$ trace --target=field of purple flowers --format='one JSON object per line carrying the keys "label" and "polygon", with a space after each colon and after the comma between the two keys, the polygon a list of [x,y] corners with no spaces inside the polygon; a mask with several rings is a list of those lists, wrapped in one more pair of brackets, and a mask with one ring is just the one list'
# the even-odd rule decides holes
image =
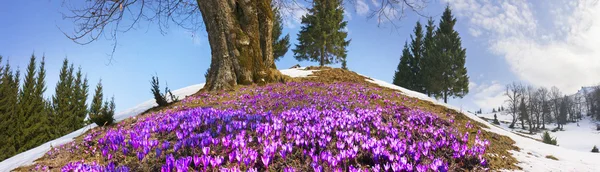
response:
{"label": "field of purple flowers", "polygon": [[[260,87],[243,87],[233,92],[203,93],[185,99],[168,109],[132,118],[113,126],[93,129],[75,142],[54,148],[50,151],[35,165],[28,168],[37,171],[55,170],[68,171],[288,171],[458,171],[468,170],[477,171],[489,169],[486,151],[491,142],[484,138],[478,128],[470,123],[456,123],[453,114],[436,114],[412,107],[416,102],[397,93],[385,92],[381,88],[355,83],[337,83],[329,84],[313,82],[289,82],[285,84],[271,84]],[[464,128],[475,132],[462,132],[457,128]]]}

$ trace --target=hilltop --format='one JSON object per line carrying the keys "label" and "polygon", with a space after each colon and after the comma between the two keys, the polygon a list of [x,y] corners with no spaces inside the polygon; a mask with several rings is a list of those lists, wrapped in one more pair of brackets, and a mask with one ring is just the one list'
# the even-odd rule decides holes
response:
{"label": "hilltop", "polygon": [[[347,70],[311,67],[304,69],[293,69],[281,70],[282,74],[289,76],[277,83],[263,85],[240,86],[233,90],[210,93],[198,91],[203,85],[197,85],[175,91],[174,94],[188,97],[165,108],[147,110],[154,105],[151,100],[117,115],[118,124],[103,128],[92,125],[34,149],[15,156],[0,163],[0,169],[9,170],[22,165],[16,171],[89,169],[142,171],[173,170],[202,170],[217,169],[221,170],[264,171],[355,171],[359,169],[386,170],[480,171],[489,170],[543,170],[591,171],[600,168],[594,161],[600,157],[594,154],[573,151],[550,145],[512,133],[490,124],[474,115],[435,101],[424,95],[379,80],[366,77]],[[549,156],[555,157],[559,160],[545,158]]]}

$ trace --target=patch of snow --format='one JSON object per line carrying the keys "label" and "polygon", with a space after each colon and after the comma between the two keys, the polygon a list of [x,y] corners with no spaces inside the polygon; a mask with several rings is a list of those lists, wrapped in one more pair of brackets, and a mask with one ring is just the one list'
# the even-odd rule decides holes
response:
{"label": "patch of snow", "polygon": [[[0,171],[9,171],[21,166],[32,164],[36,160],[44,155],[52,146],[56,146],[71,142],[74,138],[81,135],[90,129],[96,127],[96,124],[92,124],[68,134],[59,138],[45,143],[37,147],[21,153],[16,155],[1,162],[0,163]],[[114,117],[117,122],[137,115],[157,105],[154,99],[150,99],[136,106],[120,112],[114,115]],[[186,96],[192,95],[202,88],[205,84],[198,84],[183,88],[173,91],[173,94],[181,99]]]}
{"label": "patch of snow", "polygon": [[[600,168],[600,162],[596,161],[600,158],[600,154],[573,150],[563,147],[545,144],[535,140],[515,134],[500,127],[495,126],[489,123],[472,113],[466,112],[460,109],[431,98],[426,95],[391,84],[384,81],[375,79],[371,80],[367,79],[367,81],[377,84],[381,86],[397,90],[408,96],[417,98],[423,100],[430,101],[436,104],[455,110],[464,114],[464,115],[489,127],[490,128],[485,130],[509,137],[517,143],[515,145],[521,149],[520,151],[510,151],[519,162],[517,165],[523,169],[523,171],[576,171],[580,172],[587,171],[598,171]],[[558,161],[546,158],[547,155],[551,155],[559,159]],[[582,142],[582,139],[574,139],[567,142]],[[560,138],[558,139],[559,145],[561,144]],[[591,150],[591,146],[587,149]]]}
{"label": "patch of snow", "polygon": [[511,122],[512,120],[512,116],[509,114],[502,112],[497,112],[493,113],[489,112],[491,113],[477,114],[475,114],[476,116],[481,117],[492,120],[494,119],[494,114],[496,114],[498,121],[503,122]]}
{"label": "patch of snow", "polygon": [[[596,123],[591,120],[587,117],[584,117],[579,123],[579,127],[577,123],[569,123],[564,125],[563,128],[564,131],[550,132],[550,135],[557,138],[558,145],[561,147],[583,152],[589,153],[594,145],[600,146],[600,132],[596,130]],[[545,128],[555,128],[556,126],[547,124]],[[543,133],[538,133],[535,137],[540,139]]]}
{"label": "patch of snow", "polygon": [[293,77],[307,77],[312,74],[313,74],[314,71],[319,71],[317,70],[306,70],[305,67],[303,67],[299,68],[287,69],[280,70],[281,73],[288,76]]}

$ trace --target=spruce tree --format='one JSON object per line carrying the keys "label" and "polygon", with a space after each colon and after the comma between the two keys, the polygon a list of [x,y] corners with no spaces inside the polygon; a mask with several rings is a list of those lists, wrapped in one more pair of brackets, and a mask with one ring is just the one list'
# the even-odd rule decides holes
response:
{"label": "spruce tree", "polygon": [[343,21],[344,15],[344,10],[341,4],[342,0],[314,0],[312,8],[308,10],[308,14],[302,17],[302,23],[303,25],[298,35],[298,43],[293,51],[296,59],[300,61],[306,60],[313,61],[318,61],[320,66],[338,62],[345,57],[347,52],[346,47],[349,45],[350,41],[346,41],[347,34],[344,30],[348,22]]}
{"label": "spruce tree", "polygon": [[[39,74],[36,70],[36,59],[34,55],[32,55],[26,72],[22,88],[19,97],[18,110],[19,118],[18,125],[20,126],[19,139],[20,146],[18,150],[19,152],[27,150],[36,146],[52,138],[47,127],[48,116],[45,112],[45,100],[43,97],[43,93],[45,90],[45,82],[43,77],[45,77],[44,65],[43,61],[41,64]],[[35,76],[37,72],[38,76]]]}
{"label": "spruce tree", "polygon": [[413,91],[424,93],[424,82],[423,80],[424,76],[421,70],[422,64],[422,58],[425,52],[424,41],[423,31],[422,26],[418,20],[414,29],[414,35],[415,36],[411,35],[411,41],[410,48],[412,56],[412,60],[410,62],[411,76],[412,80],[411,87]]}
{"label": "spruce tree", "polygon": [[114,117],[114,96],[112,99],[109,105],[109,102],[104,102],[104,107],[103,104],[103,89],[101,81],[99,81],[96,87],[95,91],[90,108],[89,113],[90,120],[100,126],[110,125],[113,124],[114,120],[113,115]]}
{"label": "spruce tree", "polygon": [[19,95],[20,75],[18,69],[14,74],[12,71],[10,66],[7,61],[6,65],[3,69],[0,87],[0,113],[3,117],[0,122],[0,129],[2,129],[2,135],[0,135],[0,144],[0,151],[2,151],[2,154],[0,154],[0,161],[10,157],[18,153],[19,145],[20,147],[19,139],[18,135],[19,127],[16,125],[18,121],[18,99]]}
{"label": "spruce tree", "polygon": [[422,78],[422,82],[425,88],[425,93],[429,96],[435,96],[439,95],[441,89],[440,86],[439,81],[441,81],[442,73],[439,69],[441,64],[437,55],[436,47],[435,32],[436,27],[434,24],[434,19],[430,18],[426,27],[426,31],[423,43],[424,45],[424,49],[420,65]]}
{"label": "spruce tree", "polygon": [[52,105],[56,118],[61,120],[55,120],[56,132],[62,135],[69,133],[74,128],[73,125],[75,122],[75,118],[73,118],[75,115],[73,109],[75,109],[75,105],[71,103],[74,96],[74,87],[73,66],[69,65],[69,61],[65,58],[61,69],[59,75],[59,80],[56,85],[55,90],[55,94],[52,98]]}
{"label": "spruce tree", "polygon": [[74,105],[72,120],[73,124],[70,126],[73,126],[69,129],[73,131],[84,127],[84,120],[88,113],[87,108],[87,103],[86,103],[88,95],[88,82],[87,77],[83,76],[81,67],[79,67],[77,72],[75,76],[73,91],[73,97],[70,102]]}
{"label": "spruce tree", "polygon": [[525,103],[525,99],[523,98],[522,97],[520,102],[519,109],[519,118],[521,122],[522,129],[525,129],[525,120],[527,120],[529,119],[529,115],[527,109],[527,107]]}
{"label": "spruce tree", "polygon": [[160,107],[167,106],[168,104],[168,102],[166,98],[167,96],[166,97],[167,92],[163,93],[161,93],[160,88],[159,80],[157,76],[152,76],[151,85],[151,93],[153,94],[155,101],[158,105]]}
{"label": "spruce tree", "polygon": [[[280,12],[278,7],[272,7],[273,11],[273,14],[275,18],[273,21],[272,38],[273,57],[275,61],[276,61],[280,60],[287,52],[290,46],[290,38],[289,34],[287,34],[282,38],[280,40],[281,34],[282,36],[283,24],[283,20]],[[270,4],[273,6],[274,4],[275,3]]]}
{"label": "spruce tree", "polygon": [[409,89],[412,89],[411,85],[412,81],[411,72],[409,64],[410,64],[412,59],[412,54],[411,56],[410,51],[406,42],[403,49],[401,58],[396,71],[393,78],[393,84]]}
{"label": "spruce tree", "polygon": [[441,86],[441,98],[443,98],[446,104],[449,97],[464,97],[468,92],[468,82],[467,70],[465,66],[466,58],[466,49],[462,48],[461,39],[457,31],[453,30],[457,20],[452,15],[450,7],[447,6],[442,16],[438,29],[435,34],[436,42],[435,51],[437,51],[436,55],[440,58],[437,62],[442,64],[438,70],[441,70],[443,76],[441,81],[439,81]]}

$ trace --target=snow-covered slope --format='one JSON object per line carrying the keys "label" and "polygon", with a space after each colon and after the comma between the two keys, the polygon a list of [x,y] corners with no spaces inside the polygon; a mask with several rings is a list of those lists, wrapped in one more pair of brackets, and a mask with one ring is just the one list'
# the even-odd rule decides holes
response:
{"label": "snow-covered slope", "polygon": [[[498,134],[507,136],[514,140],[516,144],[522,150],[518,151],[511,151],[519,162],[518,166],[522,167],[524,171],[575,171],[579,172],[590,171],[600,171],[600,154],[578,151],[556,146],[545,144],[541,142],[512,133],[501,128],[490,124],[474,114],[463,111],[460,109],[433,99],[423,94],[400,87],[377,79],[367,80],[367,81],[386,87],[398,90],[404,93],[405,95],[429,101],[455,110],[464,114],[469,118],[487,125],[490,129],[487,130]],[[546,158],[545,158],[548,154],[558,158],[558,161]],[[572,140],[576,142],[581,140]]]}
{"label": "snow-covered slope", "polygon": [[[33,163],[33,161],[43,156],[46,152],[50,150],[51,146],[55,146],[64,144],[69,142],[73,140],[73,138],[77,137],[84,133],[88,130],[96,126],[96,124],[92,124],[87,126],[57,139],[50,141],[30,150],[23,152],[1,162],[0,163],[0,171],[9,171],[16,168],[20,166],[31,164]],[[118,121],[137,115],[157,105],[154,99],[150,99],[136,106],[120,112],[115,114],[114,118]],[[180,99],[191,94],[195,93],[202,88],[205,84],[198,84],[183,88],[173,91],[173,94],[180,97]]]}
{"label": "snow-covered slope", "polygon": [[[520,163],[518,164],[525,171],[599,171],[600,169],[600,154],[593,154],[588,152],[578,151],[556,146],[548,145],[532,139],[520,136],[504,129],[490,124],[474,114],[466,112],[460,109],[433,99],[423,94],[394,85],[381,80],[373,79],[367,79],[367,81],[386,87],[400,91],[406,95],[435,103],[455,110],[464,114],[468,117],[476,121],[483,123],[489,127],[488,131],[507,136],[514,140],[521,151],[511,151]],[[0,163],[0,171],[7,171],[26,164],[30,164],[36,159],[42,156],[49,149],[51,145],[65,144],[94,126],[93,124],[72,133],[33,149],[10,158]],[[149,100],[141,104],[119,113],[114,117],[118,120],[122,120],[129,117],[134,116],[156,105],[153,100]],[[314,70],[303,70],[303,68],[298,68],[294,69],[289,69],[281,70],[281,73],[293,77],[306,77],[314,72]],[[200,84],[174,91],[175,95],[183,96],[193,94],[204,85]],[[550,155],[559,158],[558,162],[544,157]],[[506,116],[498,114],[500,120]],[[561,144],[561,137],[565,137],[559,135],[559,144]],[[564,129],[568,129],[567,125]]]}

